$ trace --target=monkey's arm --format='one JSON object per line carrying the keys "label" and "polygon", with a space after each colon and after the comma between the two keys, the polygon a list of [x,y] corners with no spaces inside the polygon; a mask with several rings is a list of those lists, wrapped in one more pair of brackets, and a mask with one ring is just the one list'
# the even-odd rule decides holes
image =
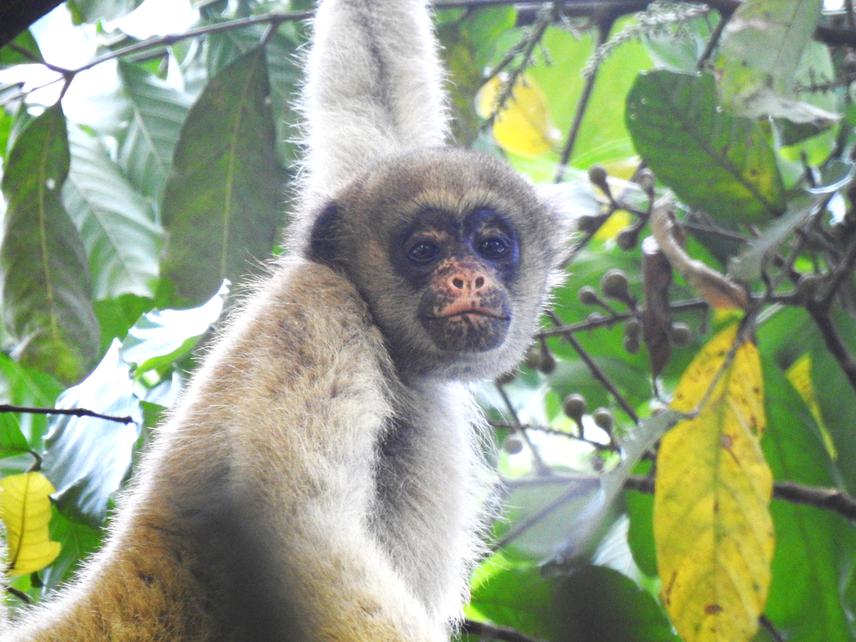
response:
{"label": "monkey's arm", "polygon": [[424,0],[322,0],[315,19],[313,44],[308,56],[308,78],[303,97],[303,108],[306,124],[308,201],[311,206],[335,191],[358,172],[380,158],[408,149],[443,145],[448,132],[448,120],[441,68],[431,22]]}

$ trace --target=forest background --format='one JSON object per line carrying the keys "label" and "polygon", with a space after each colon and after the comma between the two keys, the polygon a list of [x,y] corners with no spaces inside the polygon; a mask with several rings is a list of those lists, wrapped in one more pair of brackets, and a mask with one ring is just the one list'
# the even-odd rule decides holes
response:
{"label": "forest background", "polygon": [[[493,526],[489,556],[475,574],[464,637],[474,640],[649,641],[842,641],[856,639],[856,209],[854,159],[856,24],[852,0],[564,1],[451,0],[434,4],[449,75],[457,143],[502,156],[580,218],[563,286],[556,292],[528,357],[518,370],[477,389],[496,433],[505,517]],[[115,499],[158,419],[174,402],[217,321],[268,256],[279,251],[297,159],[294,110],[312,3],[245,0],[73,0],[48,2],[6,2],[0,12],[1,321],[0,332],[0,512],[9,543],[7,603],[15,608],[51,593],[101,542]]]}

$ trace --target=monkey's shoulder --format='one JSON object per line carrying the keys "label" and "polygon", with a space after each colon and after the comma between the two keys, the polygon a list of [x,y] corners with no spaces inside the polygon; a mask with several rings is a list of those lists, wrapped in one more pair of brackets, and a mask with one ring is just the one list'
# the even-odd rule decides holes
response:
{"label": "monkey's shoulder", "polygon": [[[290,258],[279,261],[268,279],[259,285],[233,315],[206,362],[206,369],[217,373],[215,381],[220,382],[220,389],[264,388],[283,385],[284,380],[303,386],[330,371],[364,372],[379,373],[387,369],[388,355],[383,339],[358,291],[347,279],[328,267],[299,258]],[[270,381],[272,386],[258,386],[260,381]],[[253,384],[246,379],[250,372]]]}

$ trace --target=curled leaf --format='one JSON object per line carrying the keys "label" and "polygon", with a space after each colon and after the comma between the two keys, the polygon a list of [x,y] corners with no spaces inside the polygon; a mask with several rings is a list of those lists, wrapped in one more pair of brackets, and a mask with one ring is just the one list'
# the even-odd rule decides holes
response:
{"label": "curled leaf", "polygon": [[647,346],[652,367],[652,373],[655,378],[668,361],[671,353],[671,346],[669,340],[669,333],[671,326],[671,311],[669,303],[668,292],[672,279],[672,270],[671,265],[653,237],[647,237],[642,244],[643,277],[645,304],[642,316],[643,338]]}
{"label": "curled leaf", "polygon": [[671,264],[712,307],[723,309],[745,309],[748,304],[748,297],[742,288],[702,262],[691,258],[684,250],[676,236],[677,230],[674,218],[672,204],[669,199],[662,199],[653,206],[650,220],[653,234],[660,248]]}

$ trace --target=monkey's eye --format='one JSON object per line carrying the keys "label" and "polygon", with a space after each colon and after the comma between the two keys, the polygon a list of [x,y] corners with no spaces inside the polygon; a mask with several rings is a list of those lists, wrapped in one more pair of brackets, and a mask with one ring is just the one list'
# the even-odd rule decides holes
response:
{"label": "monkey's eye", "polygon": [[511,247],[509,241],[503,237],[493,236],[484,239],[480,241],[477,247],[479,253],[486,258],[495,260],[503,258],[509,254]]}
{"label": "monkey's eye", "polygon": [[416,243],[408,250],[407,255],[411,261],[422,264],[428,263],[438,256],[440,249],[437,245],[429,241],[421,240]]}

